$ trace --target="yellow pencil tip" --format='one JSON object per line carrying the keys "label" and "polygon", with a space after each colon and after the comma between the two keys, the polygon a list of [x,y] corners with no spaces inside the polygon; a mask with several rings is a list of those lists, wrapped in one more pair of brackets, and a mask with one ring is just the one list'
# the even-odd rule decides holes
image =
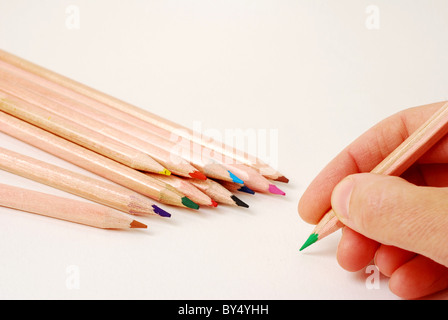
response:
{"label": "yellow pencil tip", "polygon": [[161,174],[169,176],[171,175],[171,172],[167,169],[165,169],[159,172],[159,174]]}

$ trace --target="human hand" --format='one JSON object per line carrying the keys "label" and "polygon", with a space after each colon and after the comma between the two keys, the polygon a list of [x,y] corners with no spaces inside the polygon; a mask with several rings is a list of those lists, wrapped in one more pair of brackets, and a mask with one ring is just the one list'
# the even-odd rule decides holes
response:
{"label": "human hand", "polygon": [[373,258],[380,271],[385,275],[390,277],[389,285],[392,292],[403,298],[418,298],[444,289],[448,287],[448,206],[448,145],[448,137],[444,138],[433,147],[413,166],[403,174],[402,178],[363,173],[370,171],[445,103],[441,102],[405,110],[384,120],[361,136],[346,148],[322,170],[305,192],[299,202],[299,214],[307,222],[316,224],[331,206],[338,217],[345,225],[337,253],[338,262],[346,270],[357,271],[369,264]]}

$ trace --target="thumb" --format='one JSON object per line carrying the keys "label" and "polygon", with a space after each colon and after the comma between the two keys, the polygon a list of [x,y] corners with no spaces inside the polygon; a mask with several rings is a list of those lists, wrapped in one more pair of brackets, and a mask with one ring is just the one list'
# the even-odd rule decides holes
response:
{"label": "thumb", "polygon": [[333,210],[343,224],[367,237],[384,244],[399,247],[403,249],[424,255],[448,267],[448,222],[448,188],[418,187],[401,178],[374,174],[364,173],[349,176],[340,182],[333,191],[331,201]]}

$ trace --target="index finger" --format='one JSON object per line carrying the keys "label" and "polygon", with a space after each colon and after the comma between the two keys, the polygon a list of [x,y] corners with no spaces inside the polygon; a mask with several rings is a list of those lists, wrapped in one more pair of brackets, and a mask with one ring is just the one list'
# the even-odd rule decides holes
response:
{"label": "index finger", "polygon": [[[331,207],[331,195],[334,188],[342,179],[351,174],[365,172],[369,172],[405,140],[413,132],[446,102],[438,102],[404,110],[393,115],[385,119],[374,126],[363,134],[338,154],[318,175],[311,183],[302,196],[299,202],[298,208],[299,214],[303,220],[309,223],[317,224],[322,217]],[[446,156],[446,152],[436,149],[437,145],[430,151],[433,155],[424,156],[429,161]]]}

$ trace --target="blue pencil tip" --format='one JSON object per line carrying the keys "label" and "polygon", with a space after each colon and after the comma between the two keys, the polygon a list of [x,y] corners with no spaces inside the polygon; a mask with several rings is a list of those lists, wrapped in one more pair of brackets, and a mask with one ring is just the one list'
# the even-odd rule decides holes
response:
{"label": "blue pencil tip", "polygon": [[228,170],[230,176],[233,181],[233,182],[241,184],[244,184],[244,181],[243,181],[235,175],[230,171]]}
{"label": "blue pencil tip", "polygon": [[242,186],[242,187],[237,190],[240,191],[247,193],[252,194],[252,195],[256,193],[251,189],[246,186]]}

